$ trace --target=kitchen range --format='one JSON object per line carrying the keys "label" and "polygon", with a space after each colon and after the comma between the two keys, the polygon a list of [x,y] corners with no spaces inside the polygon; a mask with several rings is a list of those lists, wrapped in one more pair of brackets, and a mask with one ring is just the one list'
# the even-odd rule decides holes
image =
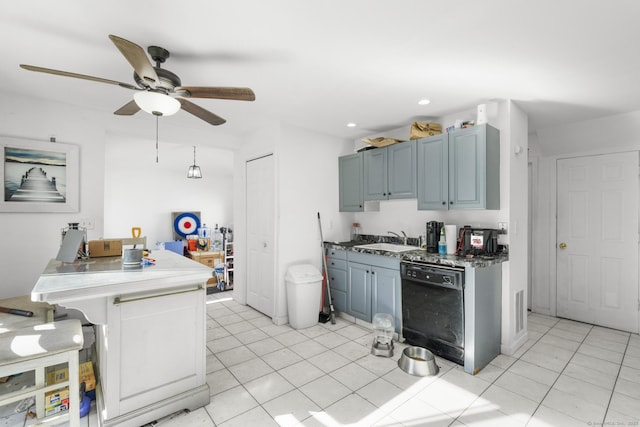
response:
{"label": "kitchen range", "polygon": [[405,343],[426,348],[435,354],[463,366],[466,373],[475,374],[500,354],[501,334],[501,263],[508,260],[507,248],[497,244],[499,230],[464,226],[455,234],[453,250],[450,254],[438,252],[435,235],[442,235],[443,223],[428,222],[426,228],[426,238],[420,239],[364,235],[358,236],[358,241],[327,244],[329,259],[329,283],[337,310],[369,322],[376,313],[389,313],[396,319],[396,331]]}

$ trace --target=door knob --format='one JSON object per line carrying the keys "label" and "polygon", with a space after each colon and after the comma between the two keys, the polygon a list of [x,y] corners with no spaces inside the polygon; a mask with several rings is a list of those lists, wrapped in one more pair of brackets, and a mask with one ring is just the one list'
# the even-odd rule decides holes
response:
{"label": "door knob", "polygon": [[566,249],[567,246],[566,243],[562,242],[559,244],[559,248],[562,249]]}

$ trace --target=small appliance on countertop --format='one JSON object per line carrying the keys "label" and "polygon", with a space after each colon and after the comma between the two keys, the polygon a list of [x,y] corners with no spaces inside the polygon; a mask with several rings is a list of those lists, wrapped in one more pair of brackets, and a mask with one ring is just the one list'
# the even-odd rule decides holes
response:
{"label": "small appliance on countertop", "polygon": [[502,248],[498,243],[498,236],[501,232],[501,230],[485,228],[475,228],[467,225],[461,228],[459,232],[457,255],[462,256],[472,255],[477,256],[495,256],[502,252]]}
{"label": "small appliance on countertop", "polygon": [[441,230],[444,226],[444,222],[430,221],[426,223],[426,251],[429,253],[438,253],[438,246],[440,238]]}

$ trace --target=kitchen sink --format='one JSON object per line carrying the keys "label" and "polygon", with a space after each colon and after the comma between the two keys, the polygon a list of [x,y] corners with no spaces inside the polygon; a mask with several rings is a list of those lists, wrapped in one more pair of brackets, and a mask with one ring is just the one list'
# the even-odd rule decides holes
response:
{"label": "kitchen sink", "polygon": [[380,250],[390,252],[395,252],[397,253],[410,251],[420,249],[419,247],[399,244],[387,243],[370,243],[372,244],[357,245],[353,248],[358,248],[376,250]]}

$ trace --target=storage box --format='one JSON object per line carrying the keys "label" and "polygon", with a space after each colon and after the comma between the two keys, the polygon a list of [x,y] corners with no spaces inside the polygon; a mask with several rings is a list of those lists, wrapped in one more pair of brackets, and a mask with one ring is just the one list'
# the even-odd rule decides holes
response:
{"label": "storage box", "polygon": [[[79,385],[83,382],[85,383],[85,391],[90,391],[95,389],[96,383],[92,362],[85,362],[79,365]],[[61,382],[68,381],[68,368],[64,368],[48,373],[47,376],[47,384],[49,385],[56,384]]]}
{"label": "storage box", "polygon": [[[50,391],[45,394],[45,416],[53,415],[66,410],[69,408],[69,391],[67,386],[63,389]],[[79,384],[84,382],[86,392],[96,389],[96,382],[92,362],[88,361],[79,365]],[[68,368],[64,368],[47,373],[47,385],[57,384],[63,382],[68,381]]]}
{"label": "storage box", "polygon": [[89,257],[99,257],[122,256],[122,240],[112,239],[114,240],[97,240],[89,241]]}
{"label": "storage box", "polygon": [[49,416],[65,411],[69,409],[69,391],[66,387],[65,389],[50,391],[45,394],[45,416]]}

